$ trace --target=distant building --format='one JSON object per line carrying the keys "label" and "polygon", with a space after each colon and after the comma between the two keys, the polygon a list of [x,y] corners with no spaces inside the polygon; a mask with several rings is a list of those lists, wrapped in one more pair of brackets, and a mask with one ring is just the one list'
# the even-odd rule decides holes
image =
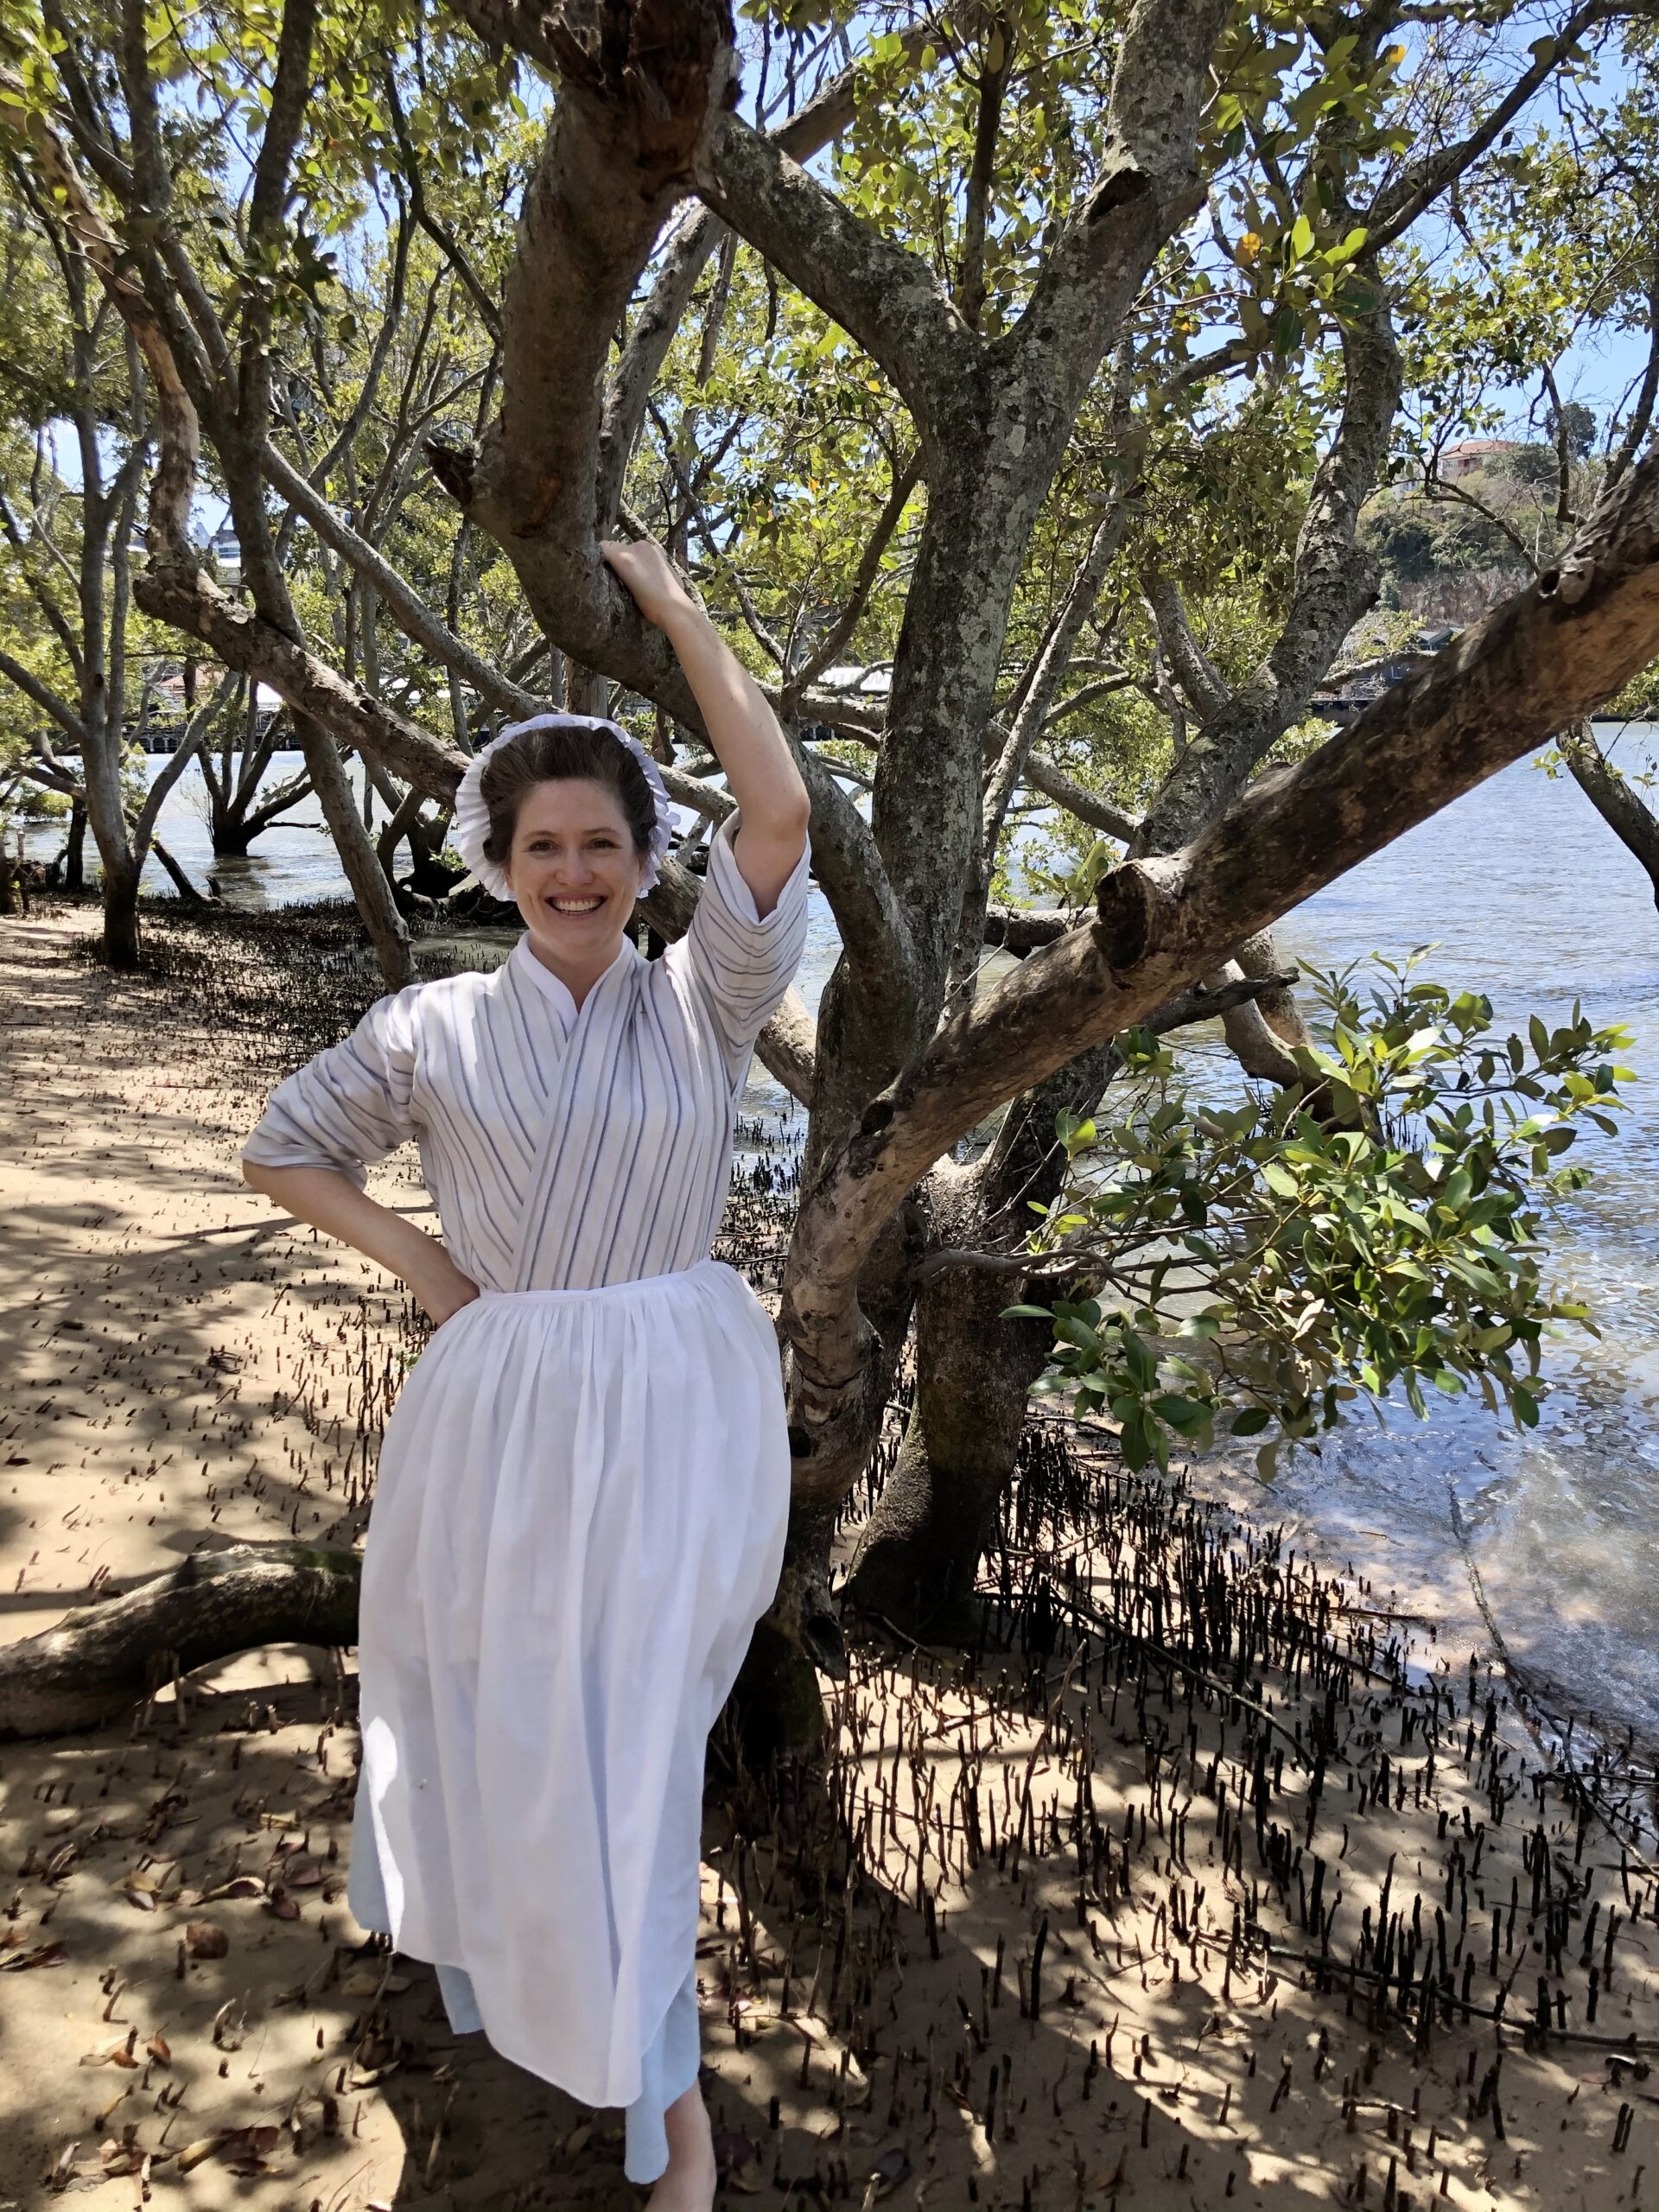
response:
{"label": "distant building", "polygon": [[1520,448],[1520,442],[1508,439],[1475,438],[1462,441],[1446,448],[1440,456],[1438,472],[1442,480],[1453,482],[1475,474]]}
{"label": "distant building", "polygon": [[239,543],[233,528],[227,518],[213,534],[208,542],[207,549],[213,556],[222,577],[227,583],[238,582],[241,564]]}
{"label": "distant building", "polygon": [[825,690],[847,691],[856,696],[885,696],[892,687],[890,669],[880,666],[868,669],[855,665],[838,664],[823,671],[818,681]]}
{"label": "distant building", "polygon": [[[174,672],[158,678],[152,686],[150,713],[143,740],[147,751],[170,753],[179,742],[191,711],[187,702],[183,674]],[[253,735],[256,741],[262,741],[285,705],[281,695],[269,685],[257,684]],[[196,704],[205,704],[222,673],[215,663],[198,663]],[[238,722],[236,742],[239,745],[244,724]]]}

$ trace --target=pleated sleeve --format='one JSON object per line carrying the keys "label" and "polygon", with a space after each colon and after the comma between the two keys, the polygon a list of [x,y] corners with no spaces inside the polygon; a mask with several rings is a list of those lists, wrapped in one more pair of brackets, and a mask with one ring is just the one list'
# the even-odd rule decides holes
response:
{"label": "pleated sleeve", "polygon": [[423,986],[418,984],[377,1001],[343,1041],[317,1054],[276,1086],[260,1119],[240,1148],[242,1160],[265,1167],[327,1167],[346,1174],[360,1190],[365,1186],[367,1166],[383,1159],[418,1132],[411,1109],[416,1038],[416,1008]]}
{"label": "pleated sleeve", "polygon": [[670,947],[664,957],[685,968],[711,1011],[734,1081],[741,1079],[756,1037],[785,996],[802,958],[807,933],[810,847],[805,848],[770,912],[762,918],[733,850],[741,817],[734,811],[719,827],[710,842],[705,884],[685,937]]}

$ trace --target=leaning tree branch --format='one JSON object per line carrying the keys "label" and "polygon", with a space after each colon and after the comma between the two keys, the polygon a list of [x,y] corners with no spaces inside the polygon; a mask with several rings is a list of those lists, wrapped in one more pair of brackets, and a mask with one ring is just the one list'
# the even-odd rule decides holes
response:
{"label": "leaning tree branch", "polygon": [[1192,708],[1203,721],[1220,716],[1230,702],[1231,690],[1200,645],[1192,629],[1181,590],[1173,577],[1160,569],[1149,569],[1142,577],[1143,588],[1168,664]]}
{"label": "leaning tree branch", "polygon": [[[987,238],[994,195],[995,162],[1002,110],[1012,76],[1018,23],[1004,5],[992,14],[987,50],[980,68],[973,149],[965,181],[960,271],[956,291],[958,306],[969,327],[977,331],[987,294],[984,274]],[[994,46],[997,57],[993,62],[989,48]]]}
{"label": "leaning tree branch", "polygon": [[0,675],[4,677],[40,709],[50,716],[77,744],[84,747],[87,739],[85,723],[69,703],[4,648],[0,646]]}
{"label": "leaning tree branch", "polygon": [[704,201],[858,342],[888,375],[925,435],[938,420],[941,396],[971,373],[982,348],[925,262],[872,230],[774,141],[729,112],[716,119],[699,162],[696,185]]}
{"label": "leaning tree branch", "polygon": [[1478,495],[1453,480],[1442,478],[1438,472],[1438,455],[1431,455],[1425,466],[1424,487],[1426,496],[1431,502],[1445,497],[1466,505],[1500,531],[1519,555],[1527,569],[1536,574],[1540,566],[1535,551],[1503,514]]}
{"label": "leaning tree branch", "polygon": [[[388,109],[397,145],[404,179],[409,193],[409,212],[413,219],[440,248],[455,270],[493,340],[501,337],[499,309],[452,231],[432,213],[427,200],[417,155],[411,142],[397,88],[395,70],[387,69],[384,80]],[[403,248],[403,226],[400,222],[399,245]]]}
{"label": "leaning tree branch", "polygon": [[291,709],[328,728],[341,745],[358,748],[446,806],[453,806],[455,790],[467,761],[457,747],[442,742],[346,677],[283,629],[231,597],[201,571],[182,576],[176,569],[163,564],[148,569],[136,580],[136,595],[145,612],[196,639],[227,666],[276,690]]}
{"label": "leaning tree branch", "polygon": [[[131,162],[131,192],[117,195],[122,209],[142,219],[125,241],[139,271],[149,306],[195,406],[205,410],[217,382],[232,391],[236,373],[221,326],[179,242],[170,218],[172,190],[149,58],[147,21],[143,0],[122,0],[118,60],[127,118]],[[75,29],[66,31],[70,50],[76,43]],[[168,277],[178,293],[176,302],[170,296]]]}
{"label": "leaning tree branch", "polygon": [[1632,464],[1646,442],[1659,398],[1659,238],[1655,238],[1648,259],[1645,294],[1649,334],[1648,355],[1632,409],[1617,448],[1608,457],[1605,480],[1615,483]]}
{"label": "leaning tree branch", "polygon": [[1538,41],[1532,63],[1475,130],[1453,144],[1421,158],[1379,194],[1363,221],[1367,234],[1363,254],[1371,260],[1405,233],[1427,207],[1490,147],[1559,66],[1564,54],[1584,33],[1602,22],[1632,11],[1627,0],[1581,0],[1556,34]]}
{"label": "leaning tree branch", "polygon": [[1659,905],[1659,821],[1629,782],[1601,751],[1588,721],[1573,723],[1558,733],[1557,742],[1574,780],[1603,819],[1646,872]]}
{"label": "leaning tree branch", "polygon": [[1071,660],[1079,632],[1099,597],[1106,573],[1122,544],[1127,521],[1126,500],[1117,496],[1100,517],[1083,559],[1078,563],[1056,618],[1051,626],[986,788],[982,803],[982,847],[987,868],[995,855],[1008,807],[1027,768],[1033,746],[1046,726],[1056,692]]}
{"label": "leaning tree branch", "polygon": [[1135,687],[1138,679],[1129,671],[1120,671],[1084,683],[1051,709],[1046,718],[1044,728],[1046,734],[1055,730],[1062,721],[1093,704],[1097,700]]}
{"label": "leaning tree branch", "polygon": [[342,1648],[356,1643],[360,1555],[289,1541],[193,1554],[170,1571],[124,1594],[68,1611],[54,1627],[0,1649],[0,1738],[35,1738],[93,1727],[119,1716],[173,1678],[252,1646],[279,1642]]}
{"label": "leaning tree branch", "polygon": [[[502,411],[476,455],[435,449],[435,466],[467,516],[501,543],[545,632],[575,661],[653,702],[691,730],[702,729],[702,715],[665,637],[648,624],[600,556],[596,535],[601,394],[613,334],[669,208],[705,160],[707,139],[722,130],[735,71],[730,22],[721,0],[638,0],[626,12],[626,39],[588,50],[563,16],[545,20],[561,55],[562,92],[524,200],[503,311]],[[906,936],[891,926],[899,911],[865,828],[830,777],[807,776],[814,798],[812,837],[823,885],[847,940],[875,971],[905,976],[910,965]],[[842,726],[836,703],[808,693],[798,710]],[[772,158],[787,160],[772,141],[755,138]]]}
{"label": "leaning tree branch", "polygon": [[1090,826],[1127,844],[1140,832],[1140,818],[1115,805],[1111,801],[1077,783],[1047,757],[1034,751],[1027,755],[1024,769],[1024,781]]}
{"label": "leaning tree branch", "polygon": [[459,11],[524,50],[528,29],[557,54],[562,88],[521,207],[502,311],[501,411],[474,450],[429,443],[434,469],[467,519],[495,539],[513,565],[530,608],[543,631],[573,661],[651,699],[694,729],[701,719],[665,638],[646,625],[599,554],[601,404],[613,336],[669,210],[690,185],[697,149],[734,85],[735,60],[723,0],[641,0],[626,11],[626,35],[588,50],[565,16],[468,4]]}
{"label": "leaning tree branch", "polygon": [[[673,235],[650,296],[635,318],[607,385],[600,439],[601,468],[596,504],[601,527],[607,526],[617,511],[626,467],[642,428],[647,401],[696,288],[696,282],[709,257],[729,234],[728,227],[711,208],[686,209]],[[828,83],[817,95],[769,135],[791,159],[803,163],[845,130],[853,121],[855,73],[849,68]],[[902,34],[906,52],[913,56],[926,44],[931,30],[924,24]]]}
{"label": "leaning tree branch", "polygon": [[831,907],[847,958],[893,1001],[895,1013],[913,1015],[919,987],[915,952],[906,918],[895,896],[869,823],[836,780],[831,766],[796,738],[791,747],[811,801],[810,837],[814,869]]}
{"label": "leaning tree branch", "polygon": [[802,697],[826,667],[832,665],[857,628],[881,571],[882,558],[922,474],[919,448],[906,463],[895,470],[887,500],[865,542],[848,600],[804,665],[789,678],[785,695],[792,699]]}
{"label": "leaning tree branch", "polygon": [[346,520],[311,481],[267,442],[260,456],[264,474],[275,490],[310,522],[320,537],[373,584],[383,605],[409,638],[474,687],[478,695],[503,713],[524,717],[545,710],[546,699],[518,685],[467,645],[420,596],[408,580]]}
{"label": "leaning tree branch", "polygon": [[795,1230],[779,1319],[796,1376],[796,1488],[804,1499],[817,1497],[817,1460],[826,1498],[843,1486],[846,1426],[865,1419],[870,1333],[858,1306],[857,1279],[887,1222],[920,1175],[990,1111],[1090,1047],[1109,1040],[1217,968],[1243,940],[1601,702],[1659,652],[1659,454],[1640,463],[1598,508],[1557,570],[1536,581],[1451,644],[1422,673],[1395,687],[1299,766],[1263,776],[1182,850],[1125,863],[1102,882],[1094,923],[1058,939],[983,995],[964,1020],[941,1031],[879,1099],[803,1202]]}
{"label": "leaning tree branch", "polygon": [[532,61],[550,76],[559,76],[564,59],[544,0],[448,0],[452,12],[467,22],[492,52],[514,51]]}
{"label": "leaning tree branch", "polygon": [[1091,377],[1155,254],[1204,198],[1197,156],[1199,117],[1210,89],[1211,55],[1228,11],[1224,0],[1136,0],[1123,35],[1107,110],[1105,145],[1096,181],[1050,254],[1012,335],[1029,378],[1041,383],[1057,375],[1068,386],[1080,369]]}
{"label": "leaning tree branch", "polygon": [[411,236],[410,220],[400,203],[391,263],[380,321],[359,389],[327,448],[308,470],[310,481],[321,488],[348,451],[352,450],[377,401],[393,342],[401,330]]}
{"label": "leaning tree branch", "polygon": [[[524,196],[502,307],[502,410],[473,466],[459,459],[445,480],[473,520],[495,536],[516,563],[535,609],[552,634],[561,626],[547,616],[569,587],[561,563],[546,557],[562,543],[592,569],[578,623],[608,632],[611,597],[599,588],[596,533],[601,403],[611,343],[668,212],[688,187],[699,145],[736,84],[729,16],[719,0],[641,0],[626,12],[623,37],[584,43],[571,16],[550,11],[542,22],[560,57],[561,92]],[[570,641],[585,665],[599,664]]]}

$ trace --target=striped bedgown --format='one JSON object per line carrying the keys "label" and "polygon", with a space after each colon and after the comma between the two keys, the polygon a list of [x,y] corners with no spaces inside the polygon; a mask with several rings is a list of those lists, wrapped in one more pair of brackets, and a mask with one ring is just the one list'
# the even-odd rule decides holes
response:
{"label": "striped bedgown", "polygon": [[[504,2054],[593,2106],[671,2101],[696,2078],[682,2028],[694,1972],[704,1743],[781,1568],[791,1463],[773,1327],[741,1276],[708,1257],[729,1185],[734,1120],[757,1033],[789,986],[805,941],[808,854],[763,918],[736,866],[734,815],[711,840],[706,887],[687,935],[648,963],[628,940],[580,1006],[522,938],[501,969],[419,984],[378,1001],[348,1037],[282,1083],[242,1150],[251,1163],[336,1167],[363,1186],[366,1166],[413,1137],[449,1253],[481,1293],[437,1330],[406,1381],[385,1433],[363,1571],[359,1648],[364,1757],[355,1826],[374,1863],[353,1863],[350,1901],[406,1955],[434,1962]],[[653,2179],[659,2133],[631,2115],[629,2173]]]}

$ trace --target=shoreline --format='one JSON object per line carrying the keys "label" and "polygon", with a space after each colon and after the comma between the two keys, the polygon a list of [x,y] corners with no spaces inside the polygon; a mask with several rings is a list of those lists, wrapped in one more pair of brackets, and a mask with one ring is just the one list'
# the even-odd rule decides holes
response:
{"label": "shoreline", "polygon": [[[1525,1732],[1488,1655],[1453,1654],[1230,1500],[1131,1479],[1086,1436],[1037,1427],[1005,1531],[1007,1649],[975,1656],[869,1638],[830,1700],[836,1726],[824,1799],[758,1836],[742,1778],[710,1791],[700,1958],[707,2086],[735,2196],[781,2211],[799,2202],[1084,2205],[1634,2205],[1659,2138],[1618,2037],[1659,2050],[1659,1896],[1649,1833],[1622,1852]],[[0,2093],[0,2200],[44,2204],[54,2161],[67,2186],[131,2188],[147,2154],[154,2202],[279,2207],[626,2205],[617,2115],[593,2116],[444,2023],[429,1968],[381,1955],[343,1903],[355,1744],[352,1680],[325,1652],[290,1645],[210,1669],[118,1728],[0,1749],[0,1849],[15,1891],[0,1944],[7,2085]],[[6,1041],[8,1413],[0,1497],[10,1638],[208,1542],[357,1536],[378,1426],[424,1325],[371,1265],[262,1211],[234,1170],[234,1147],[277,1075],[323,1041],[365,969],[344,918],[145,913],[162,972],[114,977],[77,955],[96,909],[50,900],[0,928],[0,978],[16,1012]],[[778,1203],[740,1189],[732,1227],[741,1265],[764,1265],[776,1243]],[[396,1160],[370,1185],[398,1205],[423,1196]]]}

